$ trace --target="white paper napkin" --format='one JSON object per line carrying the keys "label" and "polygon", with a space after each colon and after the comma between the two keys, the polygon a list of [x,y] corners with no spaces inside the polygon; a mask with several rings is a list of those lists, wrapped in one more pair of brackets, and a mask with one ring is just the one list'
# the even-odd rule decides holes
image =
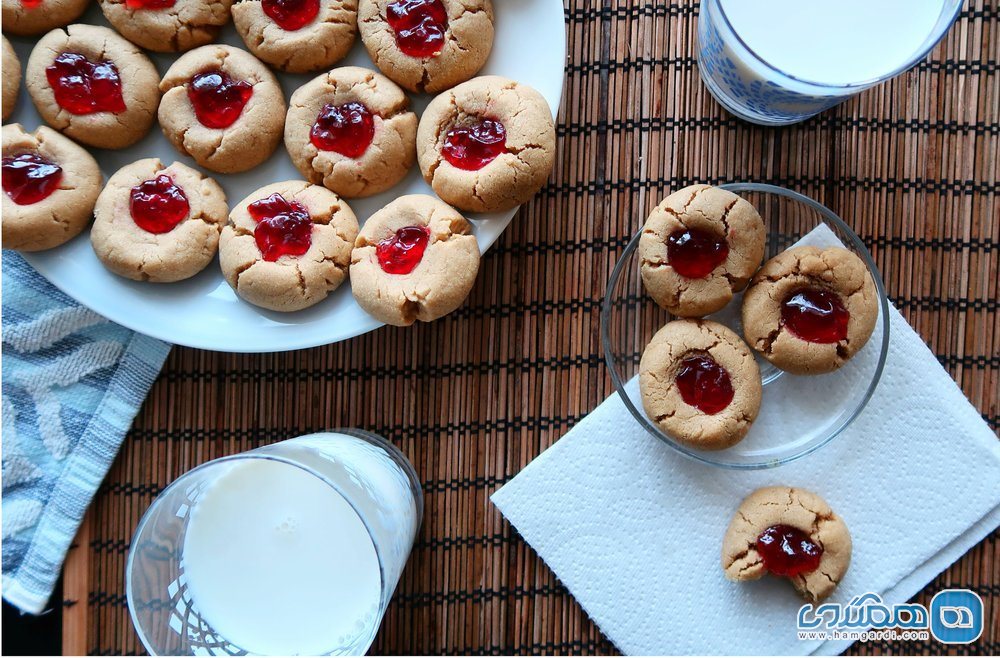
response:
{"label": "white paper napkin", "polygon": [[493,496],[491,500],[555,573],[614,644],[626,654],[766,654],[839,653],[851,642],[798,641],[795,616],[801,603],[789,584],[774,577],[740,585],[725,580],[720,564],[720,542],[737,505],[751,490],[768,485],[802,486],[818,493],[845,519],[855,546],[850,570],[829,601],[845,603],[855,596],[872,590],[890,604],[904,602],[1000,524],[1000,442],[920,338],[894,308],[890,309],[890,352],[880,384],[862,415],[840,436],[816,452],[790,464],[765,471],[731,471],[697,463],[682,456],[644,431],[614,394]]}

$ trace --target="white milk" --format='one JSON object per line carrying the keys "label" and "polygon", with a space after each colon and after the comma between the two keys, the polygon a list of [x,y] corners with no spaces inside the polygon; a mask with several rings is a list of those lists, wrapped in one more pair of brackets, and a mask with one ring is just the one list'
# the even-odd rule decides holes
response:
{"label": "white milk", "polygon": [[812,82],[839,85],[862,82],[883,76],[908,63],[930,36],[942,12],[944,0],[719,0],[735,31],[751,50],[771,65],[795,77]]}
{"label": "white milk", "polygon": [[263,460],[234,461],[232,468],[200,493],[190,517],[183,546],[182,565],[191,599],[200,616],[227,640],[254,654],[318,654],[363,643],[357,650],[364,651],[378,621],[381,589],[380,569],[374,545],[360,518],[342,496],[316,477],[290,464]]}

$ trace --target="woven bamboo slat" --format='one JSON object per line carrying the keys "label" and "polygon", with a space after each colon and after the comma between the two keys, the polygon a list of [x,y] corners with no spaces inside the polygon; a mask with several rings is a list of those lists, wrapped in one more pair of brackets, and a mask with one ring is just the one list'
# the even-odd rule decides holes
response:
{"label": "woven bamboo slat", "polygon": [[[843,216],[872,250],[894,301],[994,429],[1000,421],[1000,295],[1000,6],[996,0],[970,0],[946,40],[916,69],[804,124],[776,130],[751,126],[726,115],[700,83],[695,60],[697,3],[693,1],[567,0],[568,72],[558,131],[558,159],[551,182],[519,215],[485,260],[468,304],[440,322],[406,329],[385,328],[342,344],[292,353],[249,356],[174,349],[94,503],[66,574],[65,647],[102,654],[141,653],[125,607],[123,575],[128,542],[142,512],[160,489],[197,463],[303,433],[339,426],[365,427],[392,439],[412,460],[424,483],[426,515],[419,539],[372,651],[379,653],[593,654],[615,651],[552,574],[490,504],[487,498],[614,390],[602,361],[598,333],[599,302],[618,254],[651,207],[670,190],[689,183],[752,180],[784,185],[817,198]],[[923,604],[943,586],[969,587],[983,595],[988,621],[980,642],[950,652],[1000,653],[1000,535],[995,532],[916,597]],[[948,653],[937,643],[869,643],[852,647],[854,653]]]}

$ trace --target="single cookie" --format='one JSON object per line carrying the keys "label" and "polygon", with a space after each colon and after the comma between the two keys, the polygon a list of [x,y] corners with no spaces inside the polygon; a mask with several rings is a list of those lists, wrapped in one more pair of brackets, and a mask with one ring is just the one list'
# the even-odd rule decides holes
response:
{"label": "single cookie", "polygon": [[444,316],[459,307],[467,297],[473,285],[479,268],[480,252],[469,222],[455,210],[434,197],[423,195],[406,195],[395,200],[371,216],[365,223],[351,256],[350,276],[353,294],[359,305],[378,320],[396,326],[409,326],[417,320],[428,322]]}
{"label": "single cookie", "polygon": [[49,32],[37,43],[28,60],[25,79],[28,91],[40,115],[51,126],[82,143],[100,148],[119,149],[135,143],[147,133],[152,125],[160,98],[158,72],[148,57],[134,45],[108,28],[79,24]]}
{"label": "single cookie", "polygon": [[305,178],[314,183],[319,183],[346,198],[366,197],[389,189],[403,178],[415,162],[417,117],[409,108],[409,102],[403,91],[386,77],[364,68],[344,66],[317,77],[297,90],[292,96],[284,130],[285,145],[293,162]]}
{"label": "single cookie", "polygon": [[762,218],[749,202],[731,192],[707,185],[693,185],[670,194],[652,211],[644,225],[639,245],[642,278],[647,292],[662,307],[674,315],[684,317],[700,317],[720,310],[732,300],[734,293],[743,290],[762,261],[765,250],[765,230]]}
{"label": "single cookie", "polygon": [[19,58],[7,38],[3,36],[2,55],[2,102],[2,118],[5,122],[15,108],[20,87],[21,77],[21,67]]}
{"label": "single cookie", "polygon": [[222,28],[230,19],[230,10],[233,0],[99,0],[103,13],[111,25],[126,38],[138,46],[157,52],[170,52],[183,51],[212,42]]}
{"label": "single cookie", "polygon": [[220,263],[225,279],[245,301],[275,311],[295,311],[309,307],[323,300],[344,281],[350,263],[352,246],[358,234],[358,223],[352,210],[337,195],[323,187],[300,181],[287,181],[263,187],[242,200],[230,213],[229,222],[223,230],[219,247]]}
{"label": "single cookie", "polygon": [[147,158],[123,167],[111,177],[98,198],[94,211],[95,218],[90,237],[96,255],[107,268],[118,275],[138,281],[173,282],[189,278],[204,269],[215,256],[222,227],[226,222],[228,211],[225,194],[219,184],[194,169],[176,162],[166,167],[158,158]]}
{"label": "single cookie", "polygon": [[17,35],[36,35],[69,24],[78,18],[89,5],[90,0],[2,0],[2,31]]}
{"label": "single cookie", "polygon": [[233,6],[232,12],[235,27],[250,51],[263,61],[286,72],[302,73],[329,68],[346,56],[354,43],[357,32],[358,0],[242,0]]}
{"label": "single cookie", "polygon": [[178,151],[193,158],[199,165],[217,172],[232,173],[249,170],[268,159],[280,142],[285,116],[285,99],[278,81],[265,65],[245,51],[225,45],[208,45],[189,52],[179,58],[166,73],[160,86],[164,94],[158,113],[161,130]]}
{"label": "single cookie", "polygon": [[406,89],[417,92],[437,93],[473,77],[483,67],[492,49],[494,34],[494,14],[491,0],[359,0],[358,22],[362,40],[372,59],[383,73]]}
{"label": "single cookie", "polygon": [[844,248],[834,247],[824,249],[808,246],[789,249],[768,261],[754,277],[744,296],[742,311],[743,332],[748,343],[766,359],[780,369],[796,374],[821,374],[837,370],[868,342],[878,318],[878,299],[875,284],[865,264],[858,256]]}
{"label": "single cookie", "polygon": [[42,126],[33,133],[27,132],[17,123],[2,127],[2,248],[29,251],[44,250],[63,244],[80,233],[89,223],[103,180],[98,164],[86,150],[49,128]]}
{"label": "single cookie", "polygon": [[759,413],[762,391],[760,372],[752,353],[736,333],[715,321],[677,320],[668,323],[655,334],[645,349],[640,362],[640,393],[645,413],[663,432],[690,447],[706,450],[720,450],[730,447],[744,438]]}
{"label": "single cookie", "polygon": [[724,537],[722,547],[722,565],[726,578],[732,581],[758,580],[767,573],[788,578],[799,594],[811,602],[818,602],[829,596],[843,578],[850,564],[852,545],[850,534],[843,520],[817,495],[804,489],[791,487],[769,487],[756,490],[742,501]]}
{"label": "single cookie", "polygon": [[444,201],[460,209],[476,212],[509,210],[528,201],[544,184],[552,171],[555,149],[555,129],[550,109],[544,98],[531,87],[497,76],[484,76],[464,83],[435,97],[421,116],[417,132],[417,156],[424,178]]}

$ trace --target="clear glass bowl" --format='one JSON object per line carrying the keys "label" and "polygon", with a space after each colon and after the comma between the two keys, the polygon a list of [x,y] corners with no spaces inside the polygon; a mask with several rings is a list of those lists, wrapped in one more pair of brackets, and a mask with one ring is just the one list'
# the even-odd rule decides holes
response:
{"label": "clear glass bowl", "polygon": [[[674,317],[655,303],[646,293],[641,278],[637,250],[641,231],[631,239],[611,275],[601,313],[601,336],[606,362],[617,391],[629,411],[649,433],[690,458],[721,467],[737,469],[760,469],[778,466],[809,454],[835,438],[862,412],[880,380],[888,350],[889,328],[888,304],[882,279],[866,246],[841,218],[813,199],[781,187],[755,183],[735,183],[719,186],[747,198],[762,215],[768,237],[765,258],[770,258],[800,241],[819,246],[842,245],[859,255],[868,268],[877,289],[879,318],[870,341],[838,371],[825,375],[799,376],[781,371],[758,356],[764,388],[760,413],[745,440],[723,451],[702,451],[680,444],[649,420],[642,409],[637,376],[642,353],[655,332]],[[708,318],[721,322],[742,336],[741,313],[742,295],[737,295],[726,308]]]}

